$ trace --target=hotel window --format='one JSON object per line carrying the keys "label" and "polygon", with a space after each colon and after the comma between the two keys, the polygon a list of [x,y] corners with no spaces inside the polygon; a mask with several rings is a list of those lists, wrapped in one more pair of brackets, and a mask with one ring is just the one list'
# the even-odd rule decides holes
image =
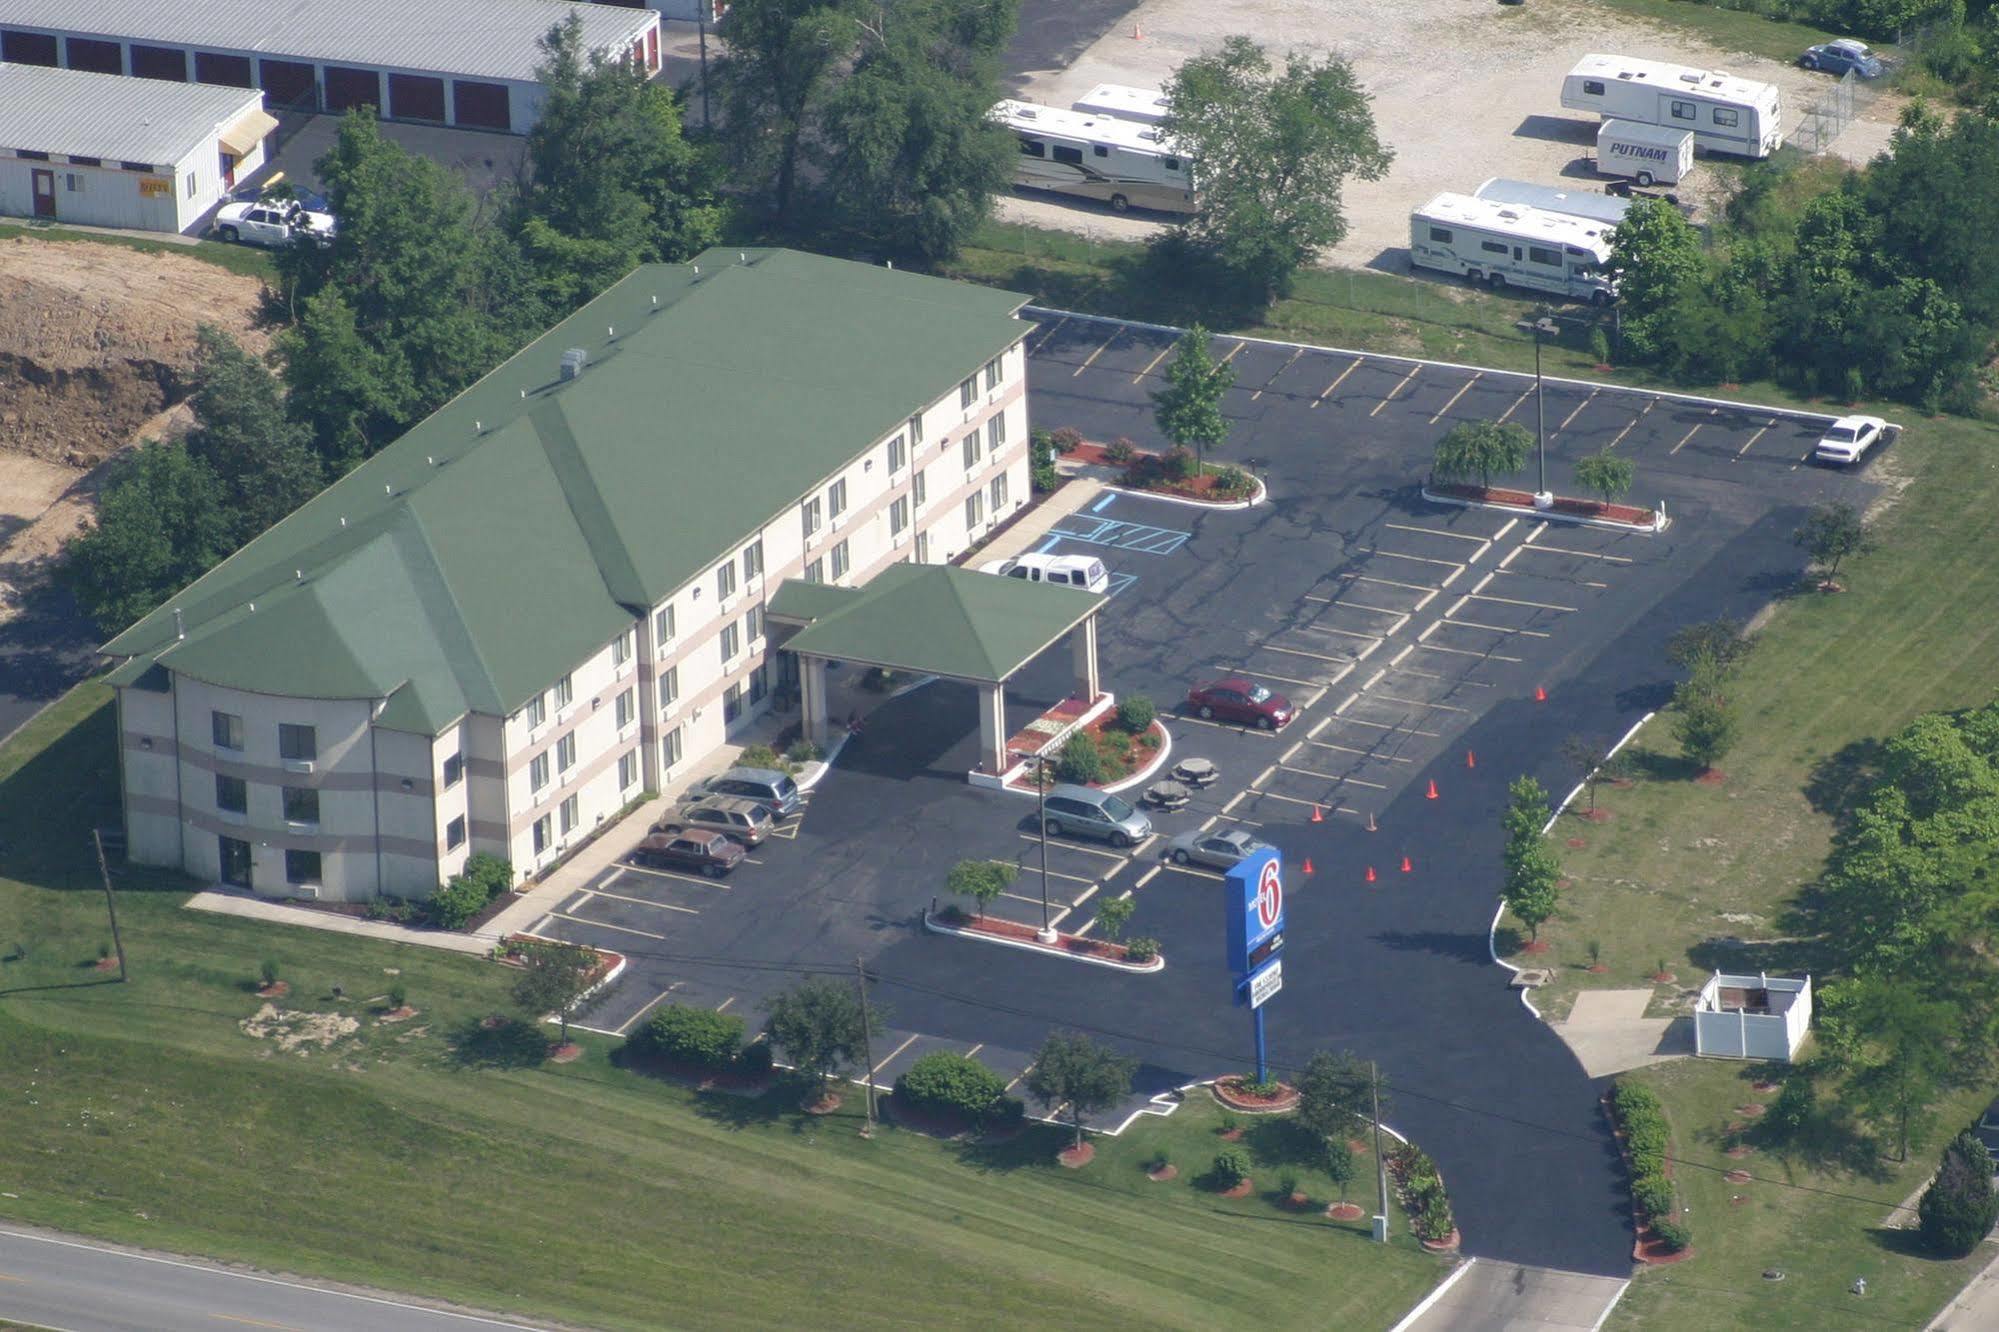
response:
{"label": "hotel window", "polygon": [[983,521],[983,509],[984,491],[975,490],[965,499],[965,521],[969,536],[971,529],[975,528]]}
{"label": "hotel window", "polygon": [[215,780],[216,804],[219,810],[241,814],[247,813],[247,786],[243,779],[217,773]]}
{"label": "hotel window", "polygon": [[455,753],[445,759],[443,766],[443,786],[447,789],[456,785],[462,780],[464,771],[464,759],[462,753]]}
{"label": "hotel window", "polygon": [[914,543],[914,558],[917,563],[928,563],[930,559],[930,535],[927,531],[917,533]]}
{"label": "hotel window", "polygon": [[721,659],[725,666],[740,653],[740,627],[735,621],[724,626],[719,636]]}
{"label": "hotel window", "polygon": [[663,648],[669,644],[675,636],[676,630],[675,607],[670,604],[657,611],[654,617],[655,637],[656,645]]}
{"label": "hotel window", "polygon": [[1001,379],[1001,360],[996,358],[987,362],[984,368],[985,382],[985,388],[989,391],[998,387]]}
{"label": "hotel window", "polygon": [[989,418],[987,425],[987,445],[989,451],[997,452],[1006,440],[1005,415],[1001,413]]}
{"label": "hotel window", "polygon": [[316,732],[313,726],[290,724],[279,724],[279,755],[284,760],[307,761],[316,759]]}
{"label": "hotel window", "polygon": [[677,702],[679,693],[677,664],[666,669],[659,678],[658,686],[659,706],[663,712]]}
{"label": "hotel window", "polygon": [[546,852],[552,843],[552,818],[545,814],[536,819],[532,827],[532,843],[533,853],[538,856]]}
{"label": "hotel window", "polygon": [[970,408],[974,403],[977,392],[976,376],[968,378],[960,384],[959,389],[961,408]]}
{"label": "hotel window", "polygon": [[575,829],[579,820],[579,802],[576,794],[563,799],[559,808],[561,833],[566,836]]}
{"label": "hotel window", "polygon": [[244,746],[244,730],[242,718],[238,715],[215,711],[212,714],[212,739],[216,748],[242,752]]}
{"label": "hotel window", "polygon": [[973,471],[978,464],[981,454],[980,434],[974,429],[964,437],[961,446],[963,465],[967,472]]}
{"label": "hotel window", "polygon": [[546,705],[547,695],[546,691],[540,691],[529,702],[526,710],[528,727],[532,730],[539,727],[545,723],[547,707]]}
{"label": "hotel window", "polygon": [[740,681],[729,685],[724,694],[724,715],[725,725],[734,723],[743,713],[743,686]]}
{"label": "hotel window", "polygon": [[808,583],[820,583],[824,581],[824,562],[822,558],[813,560],[804,565],[803,576]]}
{"label": "hotel window", "polygon": [[718,599],[725,601],[734,595],[737,587],[736,567],[733,561],[725,561],[716,567],[715,574],[716,591]]}
{"label": "hotel window", "polygon": [[285,854],[285,869],[287,883],[308,885],[321,883],[323,862],[319,851],[287,850]]}
{"label": "hotel window", "polygon": [[635,750],[620,755],[618,768],[619,790],[624,793],[638,784],[640,767],[639,756]]}
{"label": "hotel window", "polygon": [[283,815],[287,822],[317,824],[320,816],[319,793],[316,789],[286,786],[282,788]]}
{"label": "hotel window", "polygon": [[466,837],[466,817],[461,815],[451,820],[447,826],[447,850],[454,849],[464,844]]}
{"label": "hotel window", "polygon": [[765,698],[768,692],[768,667],[759,665],[748,676],[750,703],[755,704]]}
{"label": "hotel window", "polygon": [[575,765],[576,757],[576,734],[572,732],[561,737],[555,746],[556,764],[558,771],[565,773]]}
{"label": "hotel window", "polygon": [[997,515],[1005,508],[1008,500],[1008,477],[1002,472],[993,478],[990,489],[992,511]]}
{"label": "hotel window", "polygon": [[682,729],[676,726],[664,736],[661,743],[661,760],[663,769],[669,770],[678,765],[682,758]]}
{"label": "hotel window", "polygon": [[912,417],[909,422],[909,431],[910,443],[912,451],[921,446],[925,439],[923,419],[920,413]]}
{"label": "hotel window", "polygon": [[895,499],[889,508],[889,524],[892,537],[900,535],[907,527],[909,522],[909,500],[906,495]]}
{"label": "hotel window", "polygon": [[555,684],[555,706],[559,710],[568,706],[573,701],[573,674],[566,674]]}
{"label": "hotel window", "polygon": [[615,702],[615,724],[619,731],[630,725],[635,715],[636,690],[628,689],[619,694]]}
{"label": "hotel window", "polygon": [[838,520],[847,508],[847,483],[843,478],[834,482],[827,490],[827,509],[830,520]]}
{"label": "hotel window", "polygon": [[837,581],[848,573],[850,567],[849,542],[844,540],[831,549],[831,570],[833,579]]}
{"label": "hotel window", "polygon": [[765,630],[763,605],[753,605],[744,618],[744,633],[746,642],[753,643],[764,637]]}
{"label": "hotel window", "polygon": [[907,449],[904,436],[899,434],[889,441],[887,452],[888,468],[891,473],[899,472],[907,463]]}
{"label": "hotel window", "polygon": [[747,583],[761,577],[764,569],[763,548],[760,539],[745,547],[742,553],[742,571],[743,581]]}
{"label": "hotel window", "polygon": [[545,752],[533,757],[530,762],[529,773],[531,791],[538,793],[548,786],[550,769],[549,755]]}
{"label": "hotel window", "polygon": [[628,632],[619,635],[613,644],[613,656],[614,668],[622,668],[630,661],[633,650],[633,634]]}
{"label": "hotel window", "polygon": [[821,524],[821,500],[816,496],[804,501],[801,506],[803,533],[808,540],[818,531]]}

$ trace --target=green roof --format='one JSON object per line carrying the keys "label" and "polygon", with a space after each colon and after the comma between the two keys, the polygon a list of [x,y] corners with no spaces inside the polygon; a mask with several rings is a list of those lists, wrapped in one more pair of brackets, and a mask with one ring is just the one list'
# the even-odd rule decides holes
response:
{"label": "green roof", "polygon": [[[644,265],[106,646],[107,654],[148,659],[217,685],[289,697],[388,698],[381,725],[433,734],[469,711],[506,715],[798,501],[833,471],[1026,334],[1016,294],[796,251],[713,249],[686,265]],[[577,379],[560,380],[561,353],[574,346],[589,356]]]}
{"label": "green roof", "polygon": [[808,623],[837,609],[846,607],[860,594],[860,590],[827,583],[818,583],[792,578],[782,582],[767,602],[767,614],[772,617]]}
{"label": "green roof", "polygon": [[[832,607],[783,644],[787,649],[820,657],[977,681],[996,682],[1005,680],[1105,603],[1100,594],[936,565],[895,564],[849,594],[846,604]],[[778,603],[784,603],[794,584],[788,580],[779,590]]]}

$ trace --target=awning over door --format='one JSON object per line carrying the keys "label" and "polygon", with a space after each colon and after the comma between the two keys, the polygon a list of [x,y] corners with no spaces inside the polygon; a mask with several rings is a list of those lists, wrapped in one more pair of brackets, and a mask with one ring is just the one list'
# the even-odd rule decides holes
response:
{"label": "awning over door", "polygon": [[238,158],[245,156],[279,125],[277,119],[262,110],[253,110],[225,129],[219,137],[221,145]]}

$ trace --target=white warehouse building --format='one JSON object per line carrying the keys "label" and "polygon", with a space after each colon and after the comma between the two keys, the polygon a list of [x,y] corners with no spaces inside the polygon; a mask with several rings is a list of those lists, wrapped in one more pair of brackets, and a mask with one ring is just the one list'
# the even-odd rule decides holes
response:
{"label": "white warehouse building", "polygon": [[531,876],[797,688],[793,654],[769,646],[766,605],[783,581],[856,587],[897,562],[948,563],[1029,501],[1024,336],[1020,295],[789,251],[727,249],[685,264],[641,267],[112,642],[128,856],[277,897],[425,897],[477,852],[496,854]]}
{"label": "white warehouse building", "polygon": [[0,214],[67,223],[169,232],[184,232],[224,199],[237,177],[263,166],[265,138],[277,124],[263,109],[263,94],[253,89],[178,83],[0,62]]}

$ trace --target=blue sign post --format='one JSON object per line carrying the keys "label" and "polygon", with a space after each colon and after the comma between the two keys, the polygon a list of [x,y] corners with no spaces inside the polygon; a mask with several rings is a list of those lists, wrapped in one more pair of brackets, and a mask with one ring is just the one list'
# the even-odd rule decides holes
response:
{"label": "blue sign post", "polygon": [[1260,1083],[1269,1081],[1263,1011],[1263,1003],[1282,988],[1281,953],[1285,920],[1280,853],[1271,847],[1240,861],[1226,876],[1226,942],[1229,964],[1234,980],[1235,1003],[1252,1009],[1256,1052],[1256,1079]]}

